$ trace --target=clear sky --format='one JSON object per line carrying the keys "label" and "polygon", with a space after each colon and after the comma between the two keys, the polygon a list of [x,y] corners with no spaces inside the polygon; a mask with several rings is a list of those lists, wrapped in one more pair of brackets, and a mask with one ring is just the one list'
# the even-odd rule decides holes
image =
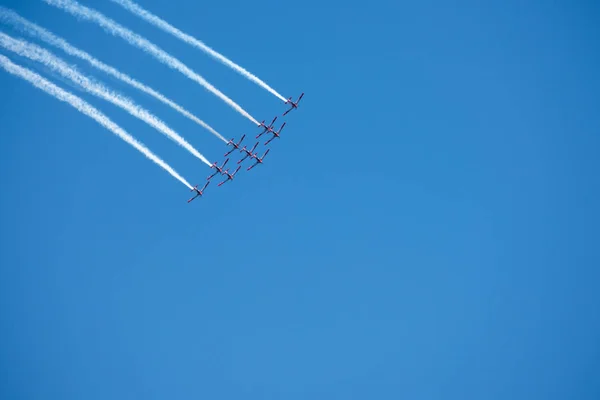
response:
{"label": "clear sky", "polygon": [[[191,1],[140,0],[142,5],[246,67],[287,97],[306,93],[300,108],[286,117],[287,125],[262,166],[221,187],[209,186],[204,197],[188,205],[189,190],[95,122],[21,80],[1,71],[0,203],[0,399],[501,399],[600,399],[599,183],[600,105],[600,7],[594,1],[438,1]],[[257,135],[258,129],[206,90],[93,24],[76,19],[40,1],[0,0],[6,6],[174,99],[227,136]],[[111,2],[83,1],[170,51],[262,121],[286,110],[278,99],[207,56],[146,23]],[[83,92],[39,66],[0,50],[14,61],[35,70],[92,103],[172,165],[193,184],[203,183],[212,170],[166,138],[119,108]],[[223,160],[224,144],[171,109],[51,47],[54,53],[156,113],[212,161]],[[2,32],[21,36],[4,24]]]}

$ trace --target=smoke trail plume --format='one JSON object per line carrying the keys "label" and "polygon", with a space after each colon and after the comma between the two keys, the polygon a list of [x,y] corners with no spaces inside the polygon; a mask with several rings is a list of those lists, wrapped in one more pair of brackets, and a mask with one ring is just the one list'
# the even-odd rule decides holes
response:
{"label": "smoke trail plume", "polygon": [[90,117],[104,127],[109,130],[142,153],[148,158],[160,166],[175,178],[185,185],[190,189],[193,187],[171,167],[125,131],[98,110],[80,98],[66,91],[50,82],[34,72],[15,64],[6,57],[0,54],[0,64],[6,71],[27,81],[36,87],[53,96],[59,100],[68,103],[82,113]]}
{"label": "smoke trail plume", "polygon": [[55,35],[49,31],[33,23],[22,17],[15,12],[0,6],[0,21],[7,23],[33,37],[41,40],[48,44],[61,49],[66,53],[72,56],[77,57],[87,62],[96,68],[120,80],[151,96],[174,109],[183,115],[209,131],[227,144],[227,140],[214,129],[206,123],[179,105],[153,89],[145,85],[112,67],[98,60],[86,52],[79,49],[71,45],[65,40]]}
{"label": "smoke trail plume", "polygon": [[280,99],[285,102],[285,98],[259,78],[248,71],[214,50],[201,41],[185,33],[171,25],[157,16],[144,9],[139,5],[130,0],[111,0],[144,20],[183,41],[203,51],[248,79],[252,81]]}
{"label": "smoke trail plume", "polygon": [[81,5],[73,0],[42,0],[48,4],[55,6],[77,17],[94,22],[100,26],[106,31],[125,40],[130,44],[143,50],[171,68],[180,72],[190,79],[196,82],[220,98],[231,107],[247,118],[258,126],[258,121],[249,114],[240,106],[216,88],[211,84],[180,61],[146,39],[108,18],[101,13],[97,11]]}
{"label": "smoke trail plume", "polygon": [[36,45],[20,40],[15,39],[1,32],[0,33],[0,45],[6,49],[14,52],[19,55],[41,63],[81,86],[87,91],[112,103],[124,109],[134,116],[144,121],[180,145],[209,166],[211,165],[209,161],[184,139],[155,116],[125,97],[111,91],[99,83],[95,82],[78,72],[78,71],[50,52]]}

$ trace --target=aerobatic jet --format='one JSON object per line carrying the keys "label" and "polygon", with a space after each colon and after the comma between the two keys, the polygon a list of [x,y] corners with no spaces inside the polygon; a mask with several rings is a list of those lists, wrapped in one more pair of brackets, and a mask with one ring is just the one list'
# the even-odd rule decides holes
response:
{"label": "aerobatic jet", "polygon": [[280,137],[280,133],[282,129],[283,129],[286,124],[286,122],[284,122],[278,131],[276,131],[270,132],[274,135],[268,141],[264,143],[264,145],[268,145],[274,138],[278,138]]}
{"label": "aerobatic jet", "polygon": [[222,163],[224,164],[220,167],[219,167],[216,161],[211,167],[211,168],[216,169],[216,170],[217,171],[207,178],[209,180],[213,177],[218,174],[218,173],[223,174],[223,169],[229,160],[229,158],[228,158]]}
{"label": "aerobatic jet", "polygon": [[200,196],[203,196],[203,193],[206,188],[210,183],[210,181],[208,181],[204,186],[203,188],[199,190],[197,189],[198,185],[194,186],[194,188],[190,190],[196,192],[196,195],[188,200],[187,202],[189,203],[195,199]]}
{"label": "aerobatic jet", "polygon": [[267,132],[273,132],[273,125],[277,118],[277,115],[270,124],[269,126],[265,125],[265,121],[263,120],[259,125],[259,127],[263,127],[265,129],[260,134],[255,137],[258,138]]}
{"label": "aerobatic jet", "polygon": [[290,112],[291,110],[296,109],[298,108],[298,104],[302,98],[304,94],[303,92],[299,97],[297,101],[295,102],[292,101],[292,97],[291,97],[284,103],[286,104],[290,104],[291,108],[286,111],[283,115],[284,116]]}
{"label": "aerobatic jet", "polygon": [[239,149],[241,148],[239,147],[241,143],[245,137],[245,133],[240,139],[239,142],[235,143],[233,137],[227,144],[227,146],[232,145],[233,147],[231,150],[223,155],[226,157],[234,151],[234,150]]}
{"label": "aerobatic jet", "polygon": [[248,168],[247,169],[248,171],[255,167],[256,165],[264,163],[263,162],[263,160],[266,155],[267,155],[270,150],[271,149],[267,149],[263,156],[261,157],[260,158],[255,155],[256,163],[251,166]]}
{"label": "aerobatic jet", "polygon": [[245,152],[246,154],[245,156],[240,159],[237,163],[240,164],[248,157],[253,158],[257,157],[254,151],[260,142],[256,142],[252,149],[250,150],[247,149],[245,145],[240,151],[241,152]]}
{"label": "aerobatic jet", "polygon": [[220,186],[227,182],[227,181],[235,179],[233,178],[240,169],[242,167],[240,166],[239,165],[233,174],[228,173],[229,169],[228,169],[222,174],[227,176],[227,178],[223,181],[218,184],[218,186]]}

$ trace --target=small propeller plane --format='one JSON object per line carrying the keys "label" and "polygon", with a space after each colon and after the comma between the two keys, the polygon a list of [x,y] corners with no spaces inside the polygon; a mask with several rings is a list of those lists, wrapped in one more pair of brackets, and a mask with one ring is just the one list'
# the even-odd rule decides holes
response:
{"label": "small propeller plane", "polygon": [[298,104],[302,98],[304,94],[303,92],[299,97],[297,101],[295,102],[292,101],[292,97],[291,97],[284,103],[286,104],[290,104],[291,108],[286,111],[283,115],[284,116],[290,112],[291,110],[296,109],[298,108]]}
{"label": "small propeller plane", "polygon": [[266,155],[267,155],[270,150],[271,149],[267,149],[263,156],[261,157],[260,158],[255,155],[254,158],[256,159],[256,163],[251,166],[248,168],[247,169],[248,171],[255,167],[256,165],[264,163],[263,162],[263,160]]}
{"label": "small propeller plane", "polygon": [[227,178],[223,181],[218,184],[218,186],[220,186],[227,182],[227,181],[235,179],[233,178],[240,169],[242,167],[240,166],[239,165],[233,174],[228,173],[229,169],[228,169],[222,174],[227,176]]}
{"label": "small propeller plane", "polygon": [[256,154],[255,155],[254,151],[260,142],[256,142],[252,149],[250,150],[247,149],[245,145],[240,151],[241,152],[245,152],[246,154],[245,156],[240,159],[237,163],[240,164],[248,157],[253,158],[255,158]]}
{"label": "small propeller plane", "polygon": [[268,141],[264,143],[264,145],[268,145],[274,138],[278,138],[280,137],[280,133],[282,129],[283,129],[286,124],[286,122],[284,122],[278,131],[276,131],[270,132],[274,135]]}
{"label": "small propeller plane", "polygon": [[223,163],[223,164],[220,168],[216,162],[210,167],[215,169],[218,170],[206,179],[209,180],[213,177],[218,174],[218,173],[223,174],[223,169],[229,160],[229,158],[227,158]]}
{"label": "small propeller plane", "polygon": [[194,186],[195,187],[191,189],[192,193],[194,190],[196,193],[196,195],[188,200],[187,202],[189,203],[195,199],[200,196],[203,196],[203,193],[206,188],[210,183],[210,181],[208,181],[204,186],[202,189],[198,190],[198,185]]}
{"label": "small propeller plane", "polygon": [[234,150],[239,149],[241,148],[239,147],[246,135],[244,134],[237,143],[235,143],[233,137],[227,144],[227,146],[232,145],[233,147],[230,151],[224,154],[225,158],[226,157],[231,154]]}
{"label": "small propeller plane", "polygon": [[265,129],[260,134],[255,137],[258,138],[267,132],[273,132],[273,125],[276,120],[278,117],[276,116],[270,124],[269,126],[265,125],[265,121],[263,120],[259,125],[259,127],[263,127]]}

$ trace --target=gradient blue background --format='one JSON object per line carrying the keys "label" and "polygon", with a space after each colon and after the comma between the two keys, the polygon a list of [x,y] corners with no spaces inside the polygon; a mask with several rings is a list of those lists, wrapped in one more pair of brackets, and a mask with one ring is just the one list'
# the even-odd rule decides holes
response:
{"label": "gradient blue background", "polygon": [[[288,125],[263,165],[220,188],[210,186],[204,198],[188,205],[189,190],[92,120],[5,72],[0,73],[0,118],[0,397],[6,399],[596,399],[600,398],[599,188],[600,6],[592,1],[500,1],[496,2],[392,1],[351,2],[222,0],[218,2],[143,0],[142,5],[256,73],[287,97],[306,92],[300,109],[288,115]],[[7,6],[179,102],[229,137],[258,130],[210,93],[125,42],[40,1],[1,0]],[[276,98],[204,55],[107,1],[84,1],[168,50],[212,82],[259,119],[268,119],[286,109]],[[43,69],[2,51],[20,64],[30,66],[94,104],[165,159],[193,184],[203,182],[211,170],[148,126],[115,107],[69,86]],[[225,145],[189,121],[154,100],[53,49],[55,53],[152,110],[212,160],[221,160]]]}

